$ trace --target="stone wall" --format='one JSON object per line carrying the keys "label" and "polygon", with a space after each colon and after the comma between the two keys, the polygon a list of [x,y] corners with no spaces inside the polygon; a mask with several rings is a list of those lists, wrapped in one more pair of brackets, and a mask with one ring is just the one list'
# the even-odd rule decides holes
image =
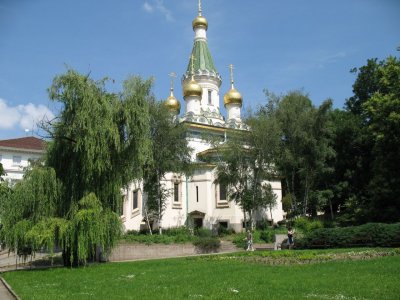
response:
{"label": "stone wall", "polygon": [[[108,258],[108,260],[114,262],[118,261],[141,260],[162,258],[166,258],[187,256],[191,256],[195,255],[202,254],[202,251],[191,244],[153,244],[149,245],[143,244],[133,244],[121,243],[114,248],[112,252]],[[235,252],[240,250],[234,245],[230,242],[222,241],[221,246],[215,253],[222,253]]]}

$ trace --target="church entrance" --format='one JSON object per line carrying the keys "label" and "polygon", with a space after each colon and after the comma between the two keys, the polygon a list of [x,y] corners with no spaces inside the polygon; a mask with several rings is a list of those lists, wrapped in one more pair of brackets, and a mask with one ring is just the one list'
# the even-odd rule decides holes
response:
{"label": "church entrance", "polygon": [[194,227],[195,229],[202,228],[203,226],[203,218],[194,218]]}
{"label": "church entrance", "polygon": [[205,215],[205,213],[196,210],[189,213],[189,214],[193,221],[193,225],[194,229],[201,228],[203,227],[203,222]]}

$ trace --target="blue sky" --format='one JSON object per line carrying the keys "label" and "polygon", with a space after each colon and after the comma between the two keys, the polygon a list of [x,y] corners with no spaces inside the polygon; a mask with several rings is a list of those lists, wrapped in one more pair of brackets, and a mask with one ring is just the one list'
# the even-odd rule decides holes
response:
{"label": "blue sky", "polygon": [[[96,80],[107,76],[115,80],[110,89],[120,90],[122,81],[131,75],[155,78],[154,93],[158,99],[167,98],[169,88],[168,72],[178,73],[175,85],[175,95],[184,105],[181,91],[180,78],[186,69],[193,41],[191,22],[197,13],[197,0],[67,0],[0,0],[0,139],[19,137],[26,134],[24,129],[35,129],[35,122],[45,114],[50,117],[57,114],[57,106],[49,101],[46,89],[50,86],[54,76],[66,71],[66,66],[91,75]],[[400,0],[284,0],[280,1],[264,0],[203,0],[203,14],[209,22],[208,43],[216,66],[223,79],[220,92],[221,96],[229,89],[229,63],[235,65],[235,87],[243,94],[245,106],[254,108],[265,102],[263,88],[279,94],[296,89],[302,89],[309,94],[314,104],[318,105],[328,97],[334,99],[334,107],[342,108],[346,98],[350,97],[355,76],[348,71],[352,68],[364,65],[369,57],[383,59],[390,55],[400,56],[396,49],[400,44]]]}

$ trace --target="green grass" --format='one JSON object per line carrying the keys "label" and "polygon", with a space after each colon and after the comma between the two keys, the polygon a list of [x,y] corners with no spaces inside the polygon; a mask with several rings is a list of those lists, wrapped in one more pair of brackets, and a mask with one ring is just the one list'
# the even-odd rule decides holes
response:
{"label": "green grass", "polygon": [[350,254],[358,251],[364,259],[355,260],[343,258],[339,260],[301,264],[281,265],[270,265],[253,260],[254,257],[268,257],[274,255],[269,253],[280,253],[277,258],[326,255],[330,253],[346,256],[346,251],[340,248],[340,251],[297,251],[261,252],[232,255],[223,255],[123,263],[111,263],[94,265],[84,268],[61,268],[42,270],[9,272],[2,275],[22,299],[164,299],[332,299],[398,299],[400,291],[398,271],[400,267],[400,257],[397,249],[375,250],[379,252],[387,251],[388,256],[372,258],[365,250],[347,250]]}

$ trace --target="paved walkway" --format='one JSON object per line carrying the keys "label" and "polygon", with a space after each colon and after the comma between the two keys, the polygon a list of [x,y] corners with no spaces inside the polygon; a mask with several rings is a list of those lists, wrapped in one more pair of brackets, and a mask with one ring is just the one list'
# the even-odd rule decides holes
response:
{"label": "paved walkway", "polygon": [[19,298],[14,297],[14,296],[8,289],[4,283],[3,280],[0,280],[0,299],[3,300],[14,300]]}
{"label": "paved walkway", "polygon": [[[25,263],[29,263],[31,260],[30,256],[25,262],[22,258],[17,257],[15,253],[13,252],[8,253],[8,250],[0,251],[0,272],[12,270],[28,268]],[[12,300],[19,299],[12,294],[6,286],[2,279],[0,279],[0,300]],[[49,255],[44,253],[36,253],[35,257],[31,259],[34,260],[40,259]]]}

